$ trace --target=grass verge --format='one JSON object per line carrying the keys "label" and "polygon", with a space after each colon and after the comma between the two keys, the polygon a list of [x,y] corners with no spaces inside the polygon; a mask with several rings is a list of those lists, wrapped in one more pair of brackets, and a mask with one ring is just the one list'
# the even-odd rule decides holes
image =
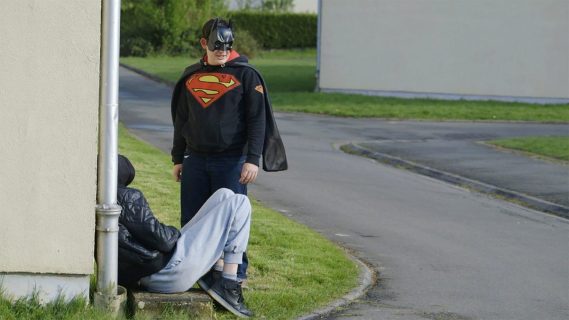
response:
{"label": "grass verge", "polygon": [[560,136],[548,136],[544,137],[526,137],[506,139],[500,139],[485,142],[503,148],[521,151],[531,154],[556,160],[569,161],[569,138]]}
{"label": "grass verge", "polygon": [[[253,209],[252,227],[248,252],[251,263],[249,270],[249,285],[251,289],[244,292],[249,307],[256,312],[257,317],[264,317],[268,319],[291,319],[323,306],[331,301],[344,295],[356,285],[358,274],[357,266],[345,256],[344,252],[322,236],[306,227],[287,218],[252,199]],[[131,160],[137,171],[136,177],[132,186],[143,190],[152,208],[161,221],[174,225],[179,226],[179,185],[170,178],[171,164],[169,156],[128,134],[125,129],[121,127],[119,148],[121,153]],[[217,316],[222,319],[233,317],[222,311]]]}
{"label": "grass verge", "polygon": [[[261,71],[267,82],[274,107],[277,111],[311,113],[350,117],[374,117],[395,119],[439,120],[530,121],[557,122],[569,122],[569,104],[549,105],[487,101],[456,101],[425,99],[405,99],[333,93],[317,93],[313,91],[316,85],[316,50],[287,50],[266,52],[250,62]],[[157,56],[142,58],[129,57],[121,58],[121,62],[140,69],[172,82],[176,81],[185,67],[196,62],[197,58]]]}

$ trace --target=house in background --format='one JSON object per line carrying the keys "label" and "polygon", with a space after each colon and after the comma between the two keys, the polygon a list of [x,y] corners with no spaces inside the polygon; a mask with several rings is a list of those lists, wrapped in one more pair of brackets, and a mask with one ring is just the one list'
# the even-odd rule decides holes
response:
{"label": "house in background", "polygon": [[101,22],[101,1],[80,0],[74,1],[47,1],[21,0],[0,2],[0,24],[2,44],[0,48],[0,145],[2,152],[0,176],[0,285],[4,294],[13,297],[28,296],[36,290],[42,301],[53,300],[60,292],[68,299],[78,295],[88,298],[90,279],[94,266],[95,215],[97,174],[97,138],[98,128]]}
{"label": "house in background", "polygon": [[521,101],[547,103],[569,103],[569,0],[505,0],[501,1],[485,0],[476,1],[454,0],[361,0],[355,1],[333,0],[319,0],[319,26],[317,70],[318,76],[317,89],[324,92],[340,92],[399,97],[422,97],[452,99],[467,99]]}

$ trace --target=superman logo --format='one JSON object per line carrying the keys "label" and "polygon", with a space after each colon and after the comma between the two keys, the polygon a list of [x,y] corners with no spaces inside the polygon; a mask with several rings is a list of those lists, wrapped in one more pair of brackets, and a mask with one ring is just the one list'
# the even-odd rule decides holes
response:
{"label": "superman logo", "polygon": [[239,81],[232,75],[219,73],[201,73],[192,75],[185,83],[187,89],[195,98],[203,108],[206,108],[219,99],[225,94],[230,91],[241,85]]}

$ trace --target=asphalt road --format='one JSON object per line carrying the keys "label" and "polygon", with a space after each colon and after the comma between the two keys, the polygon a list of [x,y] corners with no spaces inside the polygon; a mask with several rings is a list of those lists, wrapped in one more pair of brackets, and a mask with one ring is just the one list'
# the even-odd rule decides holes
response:
{"label": "asphalt road", "polygon": [[[349,141],[361,141],[390,132],[404,140],[406,132],[431,134],[435,129],[459,133],[466,129],[484,132],[499,128],[502,124],[462,123],[394,122],[387,121],[347,119],[295,114],[276,114],[277,119],[288,153],[290,170],[279,173],[261,173],[256,184],[251,187],[251,194],[269,206],[309,226],[353,251],[379,271],[379,282],[365,298],[348,308],[331,315],[332,319],[569,319],[569,224],[567,220],[494,199],[429,178],[338,151],[336,145]],[[133,133],[166,151],[171,147],[169,104],[170,89],[121,69],[120,118]],[[523,124],[508,124],[523,130],[531,130]]]}

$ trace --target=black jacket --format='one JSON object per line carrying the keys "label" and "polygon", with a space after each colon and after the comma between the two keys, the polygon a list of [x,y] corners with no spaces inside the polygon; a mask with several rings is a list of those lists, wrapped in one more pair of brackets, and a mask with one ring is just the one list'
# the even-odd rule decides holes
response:
{"label": "black jacket", "polygon": [[[284,146],[280,137],[273,114],[267,88],[263,79],[259,72],[251,66],[246,58],[239,56],[227,62],[225,66],[209,66],[203,59],[198,63],[188,67],[176,84],[173,92],[171,106],[172,118],[174,125],[174,137],[172,153],[172,159],[175,164],[182,163],[184,152],[209,153],[234,153],[239,150],[247,156],[247,162],[259,165],[259,156],[263,155],[263,170],[268,171],[282,171],[288,168]],[[202,74],[207,75],[212,74],[216,75],[215,81],[219,80],[229,86],[234,82],[242,81],[244,85],[238,86],[219,97],[214,101],[207,100],[210,96],[203,96],[204,100],[200,101],[201,97],[198,93],[205,90],[194,85]],[[187,90],[198,91],[193,97]],[[223,117],[218,116],[218,112],[224,112]],[[232,106],[238,101],[238,107]],[[205,122],[205,126],[198,125]],[[213,86],[208,89],[217,89]],[[226,77],[222,81],[221,76]],[[237,98],[240,94],[243,98]],[[206,82],[211,79],[205,78]],[[209,105],[203,101],[208,101]]]}
{"label": "black jacket", "polygon": [[177,228],[160,223],[154,216],[142,192],[136,189],[126,187],[134,178],[135,172],[133,167],[126,157],[119,156],[117,199],[118,204],[123,208],[119,218],[118,251],[118,283],[124,286],[131,287],[141,278],[157,272],[167,264],[173,252],[180,234]]}

